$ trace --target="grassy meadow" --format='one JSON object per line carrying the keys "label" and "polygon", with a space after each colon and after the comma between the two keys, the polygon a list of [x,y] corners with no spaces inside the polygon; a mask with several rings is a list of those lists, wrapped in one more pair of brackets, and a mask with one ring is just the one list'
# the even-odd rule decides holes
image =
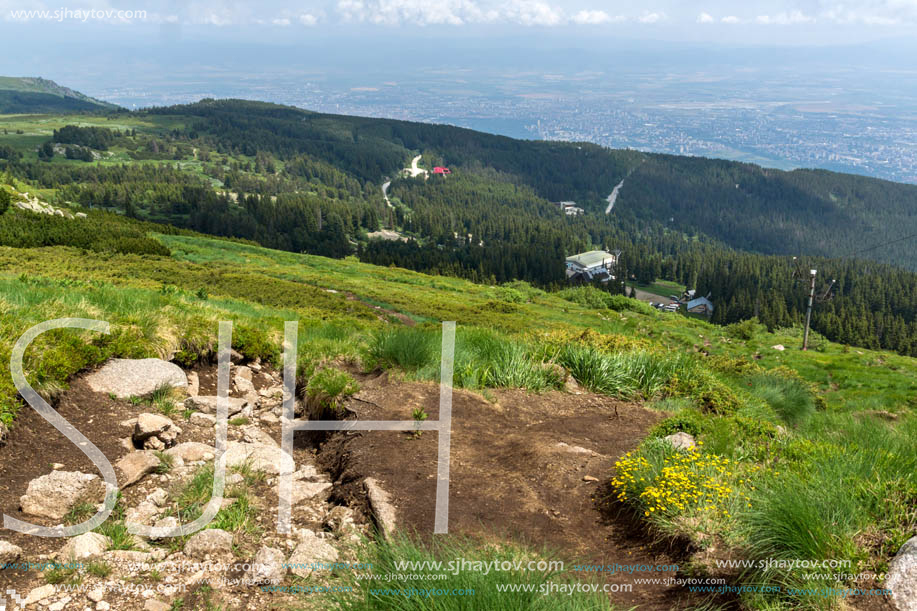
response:
{"label": "grassy meadow", "polygon": [[[455,385],[471,389],[518,387],[536,392],[563,388],[566,371],[588,390],[647,404],[670,415],[606,477],[612,480],[618,508],[642,518],[659,538],[687,541],[699,551],[688,572],[719,574],[715,558],[850,560],[848,573],[883,572],[890,558],[917,527],[917,361],[890,353],[845,347],[814,337],[814,349],[802,353],[799,328],[769,333],[752,322],[723,328],[678,315],[663,316],[637,301],[582,289],[551,294],[519,282],[496,287],[360,263],[263,249],[252,245],[191,235],[149,234],[169,255],[100,252],[64,246],[0,249],[0,360],[8,362],[13,342],[32,325],[51,318],[84,317],[110,321],[113,330],[108,336],[64,329],[40,336],[25,357],[30,382],[48,398],[65,390],[69,377],[110,357],[162,356],[186,364],[214,355],[218,320],[235,321],[233,346],[245,355],[279,363],[283,321],[300,320],[300,382],[324,399],[351,386],[322,372],[338,356],[365,368],[398,369],[410,378],[435,380],[439,373],[439,321],[458,321]],[[804,571],[749,570],[737,578],[743,583],[788,587],[858,584],[805,576]],[[742,594],[746,606],[765,609],[828,608],[841,604],[835,598]],[[20,404],[9,378],[0,378],[0,420],[13,427]],[[659,438],[681,430],[697,437],[697,450],[678,453]],[[368,550],[374,562],[406,551],[395,546]],[[341,601],[340,608],[370,608],[372,600]],[[570,608],[595,608],[593,599],[572,600]],[[424,558],[438,551],[412,547],[410,554]]]}

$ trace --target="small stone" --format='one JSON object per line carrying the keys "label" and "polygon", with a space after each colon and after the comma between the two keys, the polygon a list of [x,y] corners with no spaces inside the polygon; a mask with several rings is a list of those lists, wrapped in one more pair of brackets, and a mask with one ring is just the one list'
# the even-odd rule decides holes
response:
{"label": "small stone", "polygon": [[197,442],[184,442],[166,451],[166,454],[180,458],[186,462],[208,461],[213,459],[215,450],[212,446]]}
{"label": "small stone", "polygon": [[202,560],[209,555],[221,555],[232,554],[232,549],[233,537],[231,533],[218,529],[209,529],[198,532],[189,539],[185,545],[184,554],[196,559]]}
{"label": "small stone", "polygon": [[168,493],[162,488],[157,488],[150,492],[148,496],[148,500],[155,505],[160,507],[165,504],[168,499]]}
{"label": "small stone", "polygon": [[92,602],[100,602],[104,598],[105,592],[105,588],[97,588],[87,593],[87,598]]}
{"label": "small stone", "polygon": [[108,611],[112,608],[111,607],[109,603],[103,600],[103,601],[98,602],[95,607],[96,611]]}
{"label": "small stone", "polygon": [[264,546],[258,552],[253,560],[251,568],[246,576],[253,584],[277,584],[282,581],[287,571],[286,565],[284,567],[285,555],[281,550],[275,548]]}
{"label": "small stone", "polygon": [[197,425],[202,426],[213,426],[216,420],[215,416],[199,412],[193,412],[190,417],[190,422]]}
{"label": "small stone", "polygon": [[49,584],[38,587],[31,590],[25,599],[21,604],[22,607],[26,607],[30,604],[34,604],[46,599],[54,595],[56,591],[54,585]]}
{"label": "small stone", "polygon": [[123,489],[139,481],[145,476],[155,471],[161,465],[161,461],[153,452],[147,451],[130,452],[120,459],[115,465],[121,472],[122,476],[121,488]]}
{"label": "small stone", "polygon": [[65,562],[70,561],[87,559],[100,555],[106,551],[111,543],[109,537],[93,532],[88,532],[71,538],[58,553],[58,558]]}
{"label": "small stone", "polygon": [[917,535],[908,540],[899,550],[889,565],[885,587],[891,590],[891,596],[892,600],[900,611],[917,611]]}
{"label": "small stone", "polygon": [[583,481],[586,482],[597,482],[600,480],[599,479],[593,476],[587,475],[583,477]]}
{"label": "small stone", "polygon": [[144,607],[144,611],[169,611],[172,609],[171,605],[152,598],[145,601]]}
{"label": "small stone", "polygon": [[[217,407],[217,396],[192,396],[185,400],[185,407],[191,409],[210,414],[215,414]],[[241,412],[247,403],[245,399],[227,397],[228,413],[230,417]]]}
{"label": "small stone", "polygon": [[199,396],[199,391],[200,383],[198,374],[195,372],[189,372],[187,375],[187,391],[190,396]]}
{"label": "small stone", "polygon": [[688,450],[696,447],[695,438],[691,435],[681,431],[674,434],[664,437],[664,440],[670,443],[672,447],[678,450]]}
{"label": "small stone", "polygon": [[391,536],[395,531],[397,523],[397,514],[395,508],[391,503],[389,494],[384,490],[374,478],[365,478],[364,485],[374,517],[382,533],[386,538]]}
{"label": "small stone", "polygon": [[13,563],[21,557],[22,552],[21,548],[6,541],[0,539],[0,568],[4,565]]}

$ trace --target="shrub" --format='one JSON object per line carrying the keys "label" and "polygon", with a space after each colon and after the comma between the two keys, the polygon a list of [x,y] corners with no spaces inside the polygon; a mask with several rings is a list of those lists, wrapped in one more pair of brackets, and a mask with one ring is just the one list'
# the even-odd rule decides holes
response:
{"label": "shrub", "polygon": [[727,325],[722,329],[727,336],[737,339],[748,341],[753,339],[758,335],[766,331],[766,327],[760,323],[756,316],[753,318]]}
{"label": "shrub", "polygon": [[306,385],[307,397],[306,401],[310,419],[315,420],[325,419],[328,414],[337,412],[340,408],[343,400],[359,391],[359,385],[351,375],[345,372],[334,369],[322,369],[314,374]]}
{"label": "shrub", "polygon": [[679,432],[684,432],[697,437],[706,430],[708,425],[703,415],[694,410],[687,409],[680,412],[675,415],[660,422],[653,427],[647,435],[651,438],[661,438]]}

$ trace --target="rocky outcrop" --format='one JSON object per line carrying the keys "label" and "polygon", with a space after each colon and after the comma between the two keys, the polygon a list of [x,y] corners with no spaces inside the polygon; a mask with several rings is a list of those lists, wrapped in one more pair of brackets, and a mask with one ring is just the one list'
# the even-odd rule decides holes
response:
{"label": "rocky outcrop", "polygon": [[373,513],[373,516],[382,534],[387,538],[391,536],[395,531],[397,524],[397,513],[395,508],[391,502],[390,496],[373,477],[364,479],[364,487],[367,493],[370,507]]}

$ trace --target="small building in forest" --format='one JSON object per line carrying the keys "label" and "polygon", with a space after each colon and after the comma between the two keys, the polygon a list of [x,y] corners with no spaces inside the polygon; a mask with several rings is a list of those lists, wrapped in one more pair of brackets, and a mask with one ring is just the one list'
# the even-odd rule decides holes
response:
{"label": "small building in forest", "polygon": [[714,305],[707,297],[700,297],[688,301],[685,306],[688,313],[708,315],[708,317],[712,315],[714,310]]}
{"label": "small building in forest", "polygon": [[622,253],[619,249],[611,252],[601,250],[595,250],[571,256],[566,258],[566,276],[569,282],[576,284],[586,284],[594,282],[606,283],[615,279],[614,270]]}
{"label": "small building in forest", "polygon": [[572,201],[562,201],[557,203],[558,207],[565,215],[570,216],[574,216],[579,215],[584,213],[584,209],[576,205],[576,202]]}
{"label": "small building in forest", "polygon": [[436,175],[448,175],[452,174],[450,169],[446,167],[436,166],[433,170],[433,174]]}

